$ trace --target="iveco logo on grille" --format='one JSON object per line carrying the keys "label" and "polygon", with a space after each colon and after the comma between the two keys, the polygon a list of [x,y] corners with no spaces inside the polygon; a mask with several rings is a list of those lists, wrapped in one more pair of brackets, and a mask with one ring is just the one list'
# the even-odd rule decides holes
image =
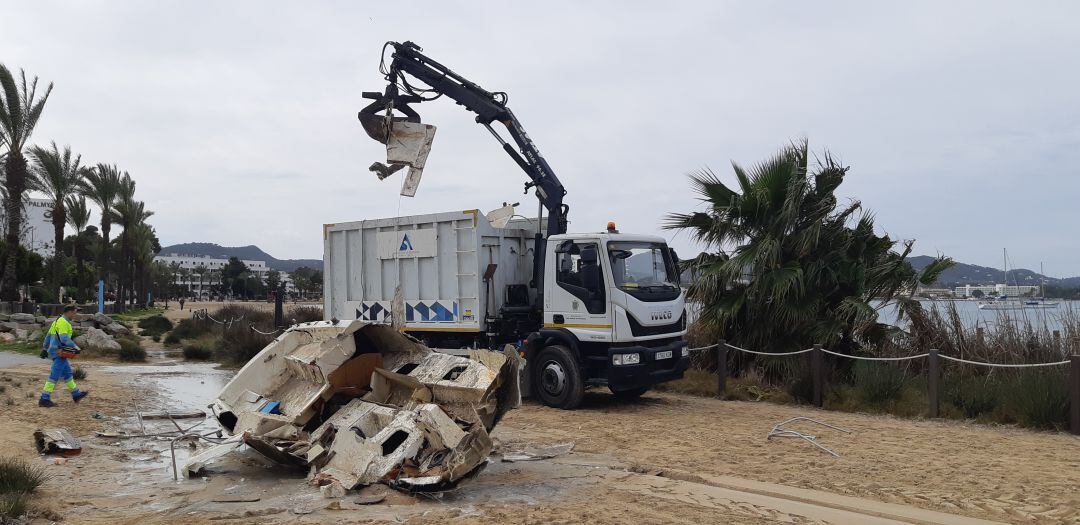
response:
{"label": "iveco logo on grille", "polygon": [[655,321],[660,320],[670,320],[673,316],[672,311],[668,310],[669,311],[655,311],[651,312],[651,319]]}

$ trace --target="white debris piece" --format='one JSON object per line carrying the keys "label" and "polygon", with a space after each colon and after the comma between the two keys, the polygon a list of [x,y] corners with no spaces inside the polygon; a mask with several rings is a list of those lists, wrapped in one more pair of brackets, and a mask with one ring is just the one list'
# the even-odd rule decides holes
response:
{"label": "white debris piece", "polygon": [[[309,467],[311,480],[335,498],[339,487],[350,489],[381,482],[396,487],[429,491],[448,487],[484,466],[493,446],[488,433],[507,411],[520,405],[518,385],[518,354],[510,347],[506,352],[472,351],[468,358],[434,352],[414,339],[386,325],[354,321],[320,322],[294,325],[258,354],[225,386],[212,406],[220,423],[242,442],[275,462]],[[209,452],[196,457],[200,470]]]}

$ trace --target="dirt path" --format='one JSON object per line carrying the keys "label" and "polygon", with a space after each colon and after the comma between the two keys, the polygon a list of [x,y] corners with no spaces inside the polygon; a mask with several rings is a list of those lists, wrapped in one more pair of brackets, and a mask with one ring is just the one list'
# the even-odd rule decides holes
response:
{"label": "dirt path", "polygon": [[[67,523],[168,523],[172,522],[273,523],[603,523],[966,523],[959,515],[1003,522],[1044,523],[1080,523],[1080,441],[1073,436],[943,422],[913,421],[757,403],[726,402],[672,394],[648,394],[636,403],[624,404],[603,393],[589,393],[583,408],[571,413],[530,404],[510,413],[494,432],[502,452],[526,445],[574,441],[575,452],[552,460],[510,463],[496,461],[452,491],[431,497],[410,496],[375,487],[364,491],[385,492],[385,502],[359,507],[354,496],[330,501],[304,482],[304,472],[287,472],[250,451],[213,463],[207,479],[172,481],[168,440],[118,440],[92,437],[97,429],[137,430],[131,407],[134,399],[142,409],[197,408],[213,395],[230,374],[211,365],[178,363],[170,356],[157,356],[146,366],[84,361],[90,377],[81,384],[94,393],[77,406],[63,397],[61,407],[45,412],[35,406],[38,383],[48,368],[43,361],[0,370],[0,380],[14,404],[6,407],[0,450],[34,458],[30,435],[38,425],[67,426],[84,439],[84,454],[48,469],[55,475],[36,502]],[[765,434],[777,421],[804,414],[853,430],[852,434],[814,430],[825,444],[842,455],[836,459],[799,440],[765,440]],[[153,428],[170,428],[167,422],[146,422]],[[181,446],[181,461],[191,452]]]}

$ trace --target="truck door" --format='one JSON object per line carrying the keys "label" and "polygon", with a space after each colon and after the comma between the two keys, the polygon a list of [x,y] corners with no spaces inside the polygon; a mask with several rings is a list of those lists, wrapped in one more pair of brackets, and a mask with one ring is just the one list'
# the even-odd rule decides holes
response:
{"label": "truck door", "polygon": [[612,326],[606,290],[606,272],[598,240],[564,240],[555,247],[554,265],[548,266],[554,270],[554,279],[545,280],[554,284],[546,289],[545,310],[545,326],[558,327],[569,329],[580,341],[610,341]]}

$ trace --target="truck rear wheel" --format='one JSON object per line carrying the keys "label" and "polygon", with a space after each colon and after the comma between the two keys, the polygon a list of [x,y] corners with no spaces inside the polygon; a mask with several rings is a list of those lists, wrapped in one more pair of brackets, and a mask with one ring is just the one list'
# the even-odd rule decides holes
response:
{"label": "truck rear wheel", "polygon": [[611,391],[617,398],[626,400],[637,398],[649,391],[650,387],[646,386],[642,387],[620,390],[610,389]]}
{"label": "truck rear wheel", "polygon": [[564,409],[573,409],[580,405],[584,394],[584,385],[579,367],[575,358],[569,349],[561,345],[552,345],[541,350],[529,366],[533,370],[532,377],[532,392],[544,404],[552,407]]}

